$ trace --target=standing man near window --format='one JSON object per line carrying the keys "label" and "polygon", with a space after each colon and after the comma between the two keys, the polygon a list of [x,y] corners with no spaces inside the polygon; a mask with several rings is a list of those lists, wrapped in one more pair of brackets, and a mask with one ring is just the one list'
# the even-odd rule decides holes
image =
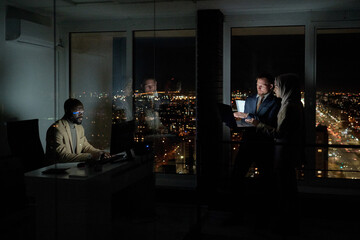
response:
{"label": "standing man near window", "polygon": [[146,128],[146,134],[156,134],[165,132],[165,128],[161,120],[160,113],[166,104],[168,104],[166,100],[162,98],[165,96],[159,94],[157,88],[157,81],[153,78],[147,78],[143,81],[142,85],[144,93],[145,100],[142,105],[143,116],[140,118],[144,121]]}
{"label": "standing man near window", "polygon": [[[273,179],[274,139],[256,131],[255,128],[246,128],[243,134],[243,143],[241,143],[235,160],[234,169],[234,184],[241,192],[245,177],[254,162],[259,172],[259,182],[261,186],[268,195],[271,190],[271,186]],[[274,83],[274,78],[269,74],[260,74],[256,79],[257,94],[246,98],[244,112],[235,112],[233,117],[244,119],[255,119],[262,122],[266,122],[266,124],[275,128],[277,124],[277,115],[281,106],[279,100],[273,95]],[[259,206],[259,211],[264,212],[269,210],[267,204],[263,204],[262,206]]]}
{"label": "standing man near window", "polygon": [[102,154],[105,158],[110,157],[109,153],[95,148],[87,141],[82,124],[84,109],[83,104],[78,99],[70,98],[64,102],[64,106],[65,114],[62,119],[57,121],[49,127],[46,137],[46,160],[48,163],[69,162],[77,162],[84,161],[99,160]]}
{"label": "standing man near window", "polygon": [[274,78],[269,74],[260,74],[256,79],[257,94],[251,96],[246,99],[244,113],[240,112],[235,112],[234,115],[236,118],[249,119],[253,119],[265,122],[269,125],[276,127],[277,115],[280,108],[280,102],[276,98],[273,93],[274,85]]}

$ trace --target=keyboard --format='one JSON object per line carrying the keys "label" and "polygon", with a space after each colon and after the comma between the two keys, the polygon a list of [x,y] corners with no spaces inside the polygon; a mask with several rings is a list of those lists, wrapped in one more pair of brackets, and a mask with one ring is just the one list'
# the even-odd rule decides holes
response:
{"label": "keyboard", "polygon": [[99,160],[98,163],[102,164],[111,163],[121,162],[126,161],[128,160],[126,152],[120,152],[122,153],[115,154],[108,158],[104,158]]}

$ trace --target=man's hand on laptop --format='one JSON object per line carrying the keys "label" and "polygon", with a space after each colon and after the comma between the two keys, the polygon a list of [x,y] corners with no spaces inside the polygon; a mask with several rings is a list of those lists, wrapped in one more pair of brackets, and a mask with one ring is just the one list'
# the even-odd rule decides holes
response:
{"label": "man's hand on laptop", "polygon": [[260,123],[259,120],[252,118],[251,119],[247,119],[245,120],[246,122],[254,125],[255,126],[256,126]]}
{"label": "man's hand on laptop", "polygon": [[233,114],[235,118],[239,118],[243,119],[248,117],[248,113],[238,112],[234,112]]}

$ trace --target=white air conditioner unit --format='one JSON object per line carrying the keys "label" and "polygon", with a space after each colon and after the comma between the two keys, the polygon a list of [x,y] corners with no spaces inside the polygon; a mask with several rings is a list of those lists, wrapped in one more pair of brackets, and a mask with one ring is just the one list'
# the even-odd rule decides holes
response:
{"label": "white air conditioner unit", "polygon": [[8,18],[10,19],[6,19],[6,41],[14,41],[20,43],[30,44],[39,46],[43,47],[52,48],[54,47],[54,43],[53,30],[51,27],[37,23],[36,23],[22,19],[12,18]]}

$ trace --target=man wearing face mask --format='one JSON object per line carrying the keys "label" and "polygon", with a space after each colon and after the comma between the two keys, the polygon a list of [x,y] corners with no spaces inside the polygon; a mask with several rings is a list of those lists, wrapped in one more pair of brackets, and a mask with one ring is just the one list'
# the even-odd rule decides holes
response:
{"label": "man wearing face mask", "polygon": [[57,121],[49,127],[46,137],[46,159],[48,163],[69,162],[94,161],[99,160],[101,156],[106,157],[110,157],[110,154],[101,150],[94,148],[87,140],[84,133],[84,129],[81,124],[83,119],[84,107],[82,103],[78,100],[73,98],[70,98],[64,102],[64,107],[65,113],[62,119]]}

